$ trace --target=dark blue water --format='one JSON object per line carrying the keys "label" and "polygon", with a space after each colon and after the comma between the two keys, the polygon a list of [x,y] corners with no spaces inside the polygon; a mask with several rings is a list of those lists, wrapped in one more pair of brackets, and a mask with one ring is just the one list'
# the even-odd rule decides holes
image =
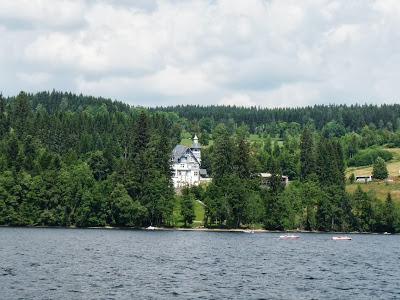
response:
{"label": "dark blue water", "polygon": [[400,236],[388,235],[352,235],[353,241],[332,241],[329,234],[301,234],[301,239],[294,241],[277,240],[279,234],[212,233],[208,232],[156,232],[121,230],[40,229],[0,228],[0,299],[214,299],[232,298],[237,299],[400,299]]}

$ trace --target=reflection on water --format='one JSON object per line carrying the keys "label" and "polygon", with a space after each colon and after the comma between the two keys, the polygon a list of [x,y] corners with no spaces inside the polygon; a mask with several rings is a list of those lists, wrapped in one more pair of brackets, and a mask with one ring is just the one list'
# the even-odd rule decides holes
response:
{"label": "reflection on water", "polygon": [[368,235],[352,235],[353,241],[332,241],[330,234],[300,234],[300,240],[279,240],[279,233],[256,234],[234,233],[154,231],[70,229],[0,228],[0,299],[7,299],[189,299],[220,299],[225,298],[248,299],[365,299],[377,298],[388,299],[400,298],[400,236]]}

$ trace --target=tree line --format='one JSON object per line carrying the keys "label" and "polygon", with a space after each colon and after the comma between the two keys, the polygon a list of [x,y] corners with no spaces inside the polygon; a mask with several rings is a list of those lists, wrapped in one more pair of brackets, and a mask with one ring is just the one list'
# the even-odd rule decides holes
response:
{"label": "tree line", "polygon": [[[395,111],[397,106],[383,107],[369,106],[343,107],[329,106],[323,107],[269,110],[222,107],[203,108],[187,106],[187,118],[181,116],[181,111],[168,108],[148,109],[134,107],[106,99],[53,91],[34,94],[20,93],[17,97],[0,98],[0,225],[101,226],[174,226],[174,206],[178,198],[171,184],[170,154],[174,146],[180,142],[184,132],[190,131],[213,142],[202,151],[202,164],[213,178],[212,184],[183,190],[179,198],[184,223],[189,226],[194,220],[194,199],[200,200],[204,204],[205,212],[204,225],[210,227],[262,226],[268,229],[284,230],[289,229],[324,230],[399,231],[398,207],[389,194],[386,201],[379,201],[373,195],[358,189],[352,195],[346,192],[344,170],[351,161],[360,164],[375,162],[374,173],[387,176],[383,167],[389,156],[382,150],[374,147],[384,144],[395,147],[400,135],[395,120],[387,113]],[[345,122],[351,118],[347,114],[362,119],[354,129]],[[268,184],[260,184],[260,172],[270,172]],[[280,175],[287,175],[292,182],[284,189]],[[249,134],[258,132],[258,141],[249,142]],[[293,117],[303,114],[314,117],[302,121]],[[258,117],[256,123],[243,117],[250,114]],[[368,111],[372,114],[362,118]]]}
{"label": "tree line", "polygon": [[179,127],[175,126],[172,117],[167,113],[150,113],[142,109],[131,108],[125,105],[106,100],[60,93],[41,93],[32,95],[21,92],[16,98],[0,99],[0,224],[13,225],[95,226],[131,226],[168,225],[172,223],[172,212],[174,200],[174,192],[170,178],[169,153],[180,138]]}
{"label": "tree line", "polygon": [[156,107],[151,110],[158,111],[164,111],[177,113],[177,114],[210,133],[210,129],[220,123],[224,123],[228,128],[236,124],[243,124],[247,125],[251,133],[267,130],[271,130],[278,131],[280,126],[289,126],[293,123],[303,126],[312,123],[319,131],[331,121],[333,121],[341,126],[338,130],[354,131],[358,132],[365,126],[373,126],[381,129],[385,128],[391,131],[400,130],[400,104],[366,105],[361,105],[357,104],[353,105],[318,105],[302,107],[272,108],[229,106],[215,106],[183,105],[164,107]]}
{"label": "tree line", "polygon": [[[395,232],[400,230],[399,208],[394,203],[389,193],[385,201],[378,200],[373,194],[364,192],[359,186],[353,194],[346,193],[345,157],[341,141],[338,137],[327,137],[311,128],[305,127],[300,136],[283,142],[271,144],[268,138],[265,144],[249,143],[246,137],[248,131],[245,126],[239,127],[235,135],[231,135],[223,123],[215,127],[213,145],[206,150],[204,159],[210,160],[209,168],[214,181],[206,187],[193,187],[189,193],[205,203],[205,226],[216,226],[239,227],[242,223],[251,226],[262,225],[268,230],[291,230],[295,229],[327,231],[356,231]],[[387,177],[384,161],[379,156],[374,166],[374,173],[378,179],[380,174]],[[272,173],[267,186],[260,184],[259,174],[267,171]],[[290,174],[292,181],[286,188],[282,183],[281,175]]]}

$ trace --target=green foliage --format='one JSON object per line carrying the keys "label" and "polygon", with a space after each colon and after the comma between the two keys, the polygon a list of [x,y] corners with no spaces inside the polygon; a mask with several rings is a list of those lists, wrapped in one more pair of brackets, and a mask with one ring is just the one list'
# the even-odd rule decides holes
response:
{"label": "green foliage", "polygon": [[328,122],[323,128],[322,131],[322,135],[326,138],[330,138],[339,137],[343,136],[346,132],[346,131],[343,125],[335,121],[330,121],[332,122]]}
{"label": "green foliage", "polygon": [[316,172],[315,158],[313,138],[312,133],[307,126],[303,131],[301,136],[300,149],[300,176],[302,180],[306,180],[310,176]]}
{"label": "green foliage", "polygon": [[338,186],[344,190],[345,184],[345,177],[344,172],[345,170],[343,154],[342,148],[338,140],[334,139],[327,139],[323,137],[319,140],[317,148],[316,169],[316,173],[322,186],[325,187],[334,186]]}
{"label": "green foliage", "polygon": [[392,233],[396,232],[399,228],[398,229],[399,223],[399,219],[398,210],[395,206],[390,193],[388,193],[384,206],[383,211],[383,222],[382,231]]}
{"label": "green foliage", "polygon": [[221,124],[216,127],[213,134],[214,138],[213,152],[212,161],[212,170],[215,182],[217,182],[224,177],[224,176],[233,172],[233,155],[234,145],[230,134],[225,126]]}
{"label": "green foliage", "polygon": [[170,178],[170,153],[180,134],[172,120],[176,120],[176,114],[160,113],[150,113],[144,110],[132,109],[124,104],[107,100],[55,92],[32,95],[21,92],[16,98],[0,99],[0,224],[17,225],[90,226],[130,226],[169,225],[171,221],[174,194]]}
{"label": "green foliage", "polygon": [[353,195],[352,200],[352,212],[354,219],[354,227],[359,231],[364,232],[372,230],[374,226],[374,219],[373,200],[371,196],[364,192],[359,185],[357,189]]}
{"label": "green foliage", "polygon": [[349,177],[349,183],[352,184],[355,182],[355,174],[353,173],[351,173]]}
{"label": "green foliage", "polygon": [[[268,229],[348,230],[396,232],[400,230],[398,208],[389,195],[385,203],[378,202],[373,195],[358,190],[352,195],[345,193],[344,160],[355,165],[375,162],[380,155],[386,161],[392,156],[378,148],[385,144],[399,145],[400,105],[380,106],[320,106],[301,108],[275,109],[183,106],[171,108],[137,109],[122,103],[105,99],[52,91],[34,94],[21,93],[16,97],[0,98],[0,225],[103,226],[170,226],[174,224],[173,212],[176,197],[172,186],[170,170],[170,154],[173,147],[183,138],[189,138],[196,132],[204,145],[213,136],[208,147],[202,149],[202,165],[213,177],[212,183],[185,191],[180,200],[180,213],[187,227],[194,221],[196,198],[204,203],[204,226],[232,227],[253,226],[261,223]],[[271,174],[268,186],[260,186],[260,172]],[[288,175],[292,183],[284,189],[281,175]],[[381,160],[376,162],[379,172],[384,174]]]}
{"label": "green foliage", "polygon": [[256,191],[253,191],[248,194],[247,204],[245,208],[243,221],[247,224],[254,225],[254,224],[258,224],[263,222],[265,217],[265,205],[263,200],[260,194]]}
{"label": "green foliage", "polygon": [[374,179],[386,179],[388,176],[388,172],[385,161],[380,157],[378,157],[375,162],[374,161],[372,175]]}
{"label": "green foliage", "polygon": [[184,188],[182,191],[181,202],[181,214],[184,222],[184,226],[187,227],[187,226],[192,224],[195,217],[194,204],[195,199],[194,196],[188,188]]}
{"label": "green foliage", "polygon": [[378,157],[381,157],[384,161],[388,161],[392,159],[393,157],[392,153],[386,150],[373,148],[362,150],[361,150],[348,161],[348,165],[351,166],[362,166],[371,165],[375,162]]}
{"label": "green foliage", "polygon": [[113,225],[122,226],[139,226],[146,215],[146,208],[141,205],[138,201],[135,201],[131,198],[122,184],[117,184],[116,186],[110,195],[110,206],[112,222]]}

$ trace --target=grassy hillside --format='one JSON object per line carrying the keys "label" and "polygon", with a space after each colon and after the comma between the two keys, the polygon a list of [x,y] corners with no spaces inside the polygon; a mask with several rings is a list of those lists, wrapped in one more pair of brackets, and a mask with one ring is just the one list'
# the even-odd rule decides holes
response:
{"label": "grassy hillside", "polygon": [[[194,205],[195,217],[192,227],[198,227],[203,225],[204,215],[204,208],[203,204],[197,201],[194,201]],[[181,227],[183,227],[184,223],[182,219],[181,212],[180,204],[178,198],[176,198],[173,213],[174,222],[174,226]]]}
{"label": "grassy hillside", "polygon": [[[385,149],[393,154],[393,159],[388,162],[387,165],[388,170],[390,179],[394,179],[400,175],[399,171],[400,169],[400,148],[385,148]],[[372,174],[372,166],[364,166],[362,167],[353,167],[346,169],[346,174],[347,178],[351,173],[353,173],[357,176],[362,175],[368,175]]]}
{"label": "grassy hillside", "polygon": [[[388,193],[390,192],[393,200],[399,202],[400,202],[400,181],[389,182],[387,183],[381,181],[379,182],[373,182],[365,184],[359,184],[363,190],[367,192],[372,192],[377,198],[381,200],[385,200],[387,196]],[[356,189],[358,185],[358,184],[350,184],[352,185],[347,185],[346,190],[349,192],[353,193]]]}
{"label": "grassy hillside", "polygon": [[[388,192],[392,193],[391,194],[393,199],[400,202],[400,162],[400,148],[385,148],[385,150],[390,151],[393,155],[393,159],[387,163],[387,167],[389,174],[389,181],[387,182],[381,181],[377,182],[373,182],[365,184],[360,184],[363,190],[365,191],[374,193],[378,199],[385,200]],[[353,173],[357,176],[362,175],[372,175],[372,166],[366,166],[364,167],[354,167],[346,169],[346,177],[350,176],[351,173]],[[347,186],[347,192],[354,192],[358,184],[352,184]]]}

